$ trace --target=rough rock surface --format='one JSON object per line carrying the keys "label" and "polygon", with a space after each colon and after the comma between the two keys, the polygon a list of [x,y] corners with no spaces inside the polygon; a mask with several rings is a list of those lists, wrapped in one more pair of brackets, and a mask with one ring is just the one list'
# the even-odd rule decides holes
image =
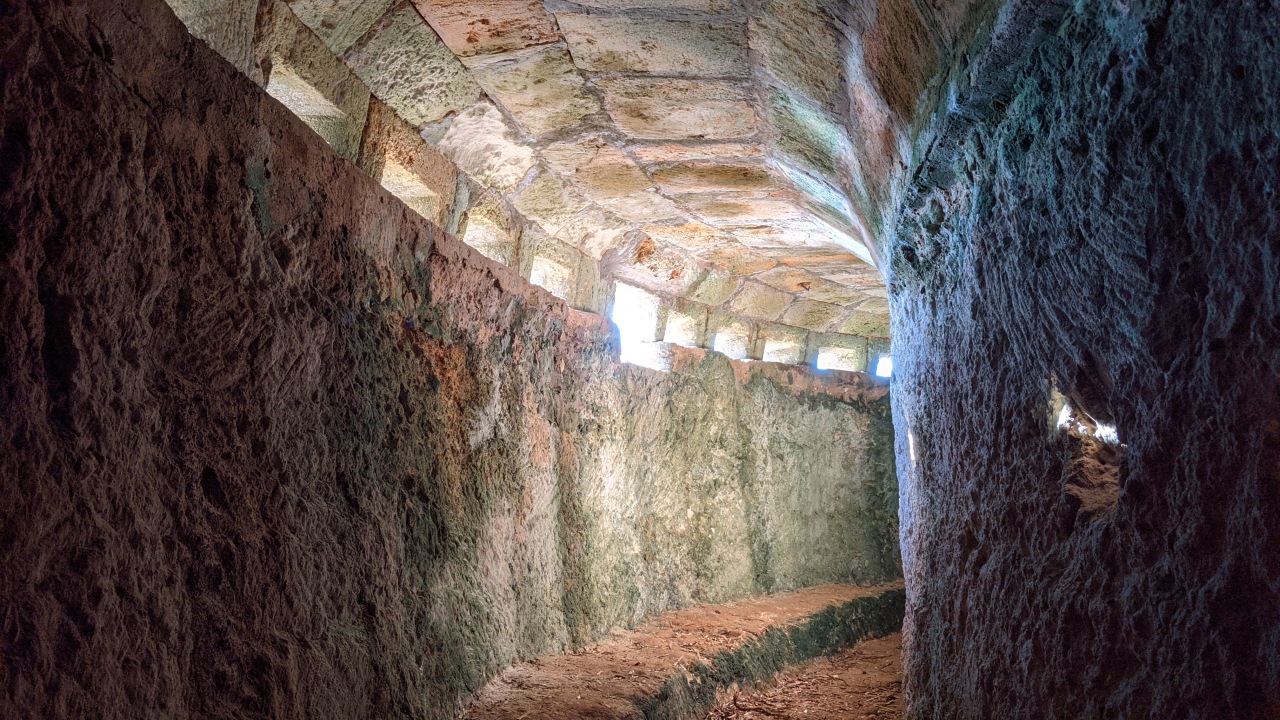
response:
{"label": "rough rock surface", "polygon": [[[1280,718],[1280,176],[1280,7],[1273,3],[1150,2],[1015,3],[1006,9],[955,95],[955,113],[940,122],[897,220],[892,256],[894,394],[908,606],[905,669],[912,718]],[[1055,389],[1098,422],[1115,424],[1120,443],[1109,457],[1055,428],[1049,414]],[[1081,501],[1113,476],[1115,503]]]}
{"label": "rough rock surface", "polygon": [[0,284],[0,717],[49,717],[449,717],[462,699],[511,662],[584,642],[655,611],[826,581],[875,582],[897,576],[895,494],[886,392],[843,375],[844,387],[796,368],[733,363],[717,355],[689,355],[669,374],[618,364],[609,328],[599,317],[576,312],[426,223],[185,30],[159,0],[0,5]]}

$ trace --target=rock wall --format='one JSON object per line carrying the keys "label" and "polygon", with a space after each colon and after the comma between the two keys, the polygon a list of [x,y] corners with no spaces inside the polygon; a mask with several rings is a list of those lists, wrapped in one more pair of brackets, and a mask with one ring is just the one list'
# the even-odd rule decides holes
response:
{"label": "rock wall", "polygon": [[569,647],[658,610],[826,581],[876,581],[899,576],[891,424],[886,391],[860,376],[731,361],[700,351],[678,352],[672,374],[619,365],[607,323],[567,306],[428,224],[334,152],[296,117],[189,35],[160,0],[0,5],[0,114],[0,409],[0,717],[26,717],[449,717],[466,696],[512,660]]}
{"label": "rock wall", "polygon": [[[978,51],[952,72],[950,109],[925,136],[890,246],[895,374],[894,399],[908,613],[905,667],[912,718],[1280,718],[1280,211],[1280,7],[1274,3],[1088,2],[1008,4]],[[1077,415],[1058,431],[1054,417],[1065,399]],[[1114,424],[1118,443],[1095,428]]]}

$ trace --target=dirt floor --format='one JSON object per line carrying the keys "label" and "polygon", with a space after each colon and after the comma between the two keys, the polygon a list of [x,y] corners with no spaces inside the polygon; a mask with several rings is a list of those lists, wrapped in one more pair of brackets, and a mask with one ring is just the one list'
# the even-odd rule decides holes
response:
{"label": "dirt floor", "polygon": [[737,647],[770,628],[802,621],[822,609],[901,586],[897,584],[871,587],[827,585],[781,595],[757,598],[723,605],[705,605],[659,616],[631,631],[617,631],[607,639],[572,654],[544,657],[510,668],[483,690],[463,716],[467,720],[491,720],[525,718],[640,718],[635,699],[653,697],[681,666],[687,666],[717,653]]}
{"label": "dirt floor", "polygon": [[861,642],[852,648],[834,656],[813,661],[783,672],[774,683],[762,688],[726,694],[707,716],[707,720],[772,720],[785,719],[826,720],[899,720],[904,717],[905,709],[901,686],[900,632],[885,637]]}

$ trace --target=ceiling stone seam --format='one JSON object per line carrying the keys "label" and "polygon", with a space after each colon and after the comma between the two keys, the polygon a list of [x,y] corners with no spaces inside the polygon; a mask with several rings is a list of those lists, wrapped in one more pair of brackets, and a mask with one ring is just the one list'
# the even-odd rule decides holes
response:
{"label": "ceiling stone seam", "polygon": [[[697,305],[701,307],[708,317],[722,315],[728,317],[740,317],[754,329],[762,323],[784,328],[790,328],[808,335],[813,333],[839,335],[830,329],[837,323],[832,323],[819,330],[797,326],[787,325],[779,321],[789,310],[802,302],[802,298],[793,295],[779,312],[761,316],[731,312],[729,308],[735,300],[743,296],[751,285],[770,290],[769,286],[753,281],[747,281],[751,274],[745,274],[732,295],[717,304],[701,303],[693,299],[676,296],[662,298],[664,307],[669,307],[677,302],[682,306]],[[364,46],[369,40],[369,36],[373,29],[381,23],[386,23],[393,13],[400,12],[412,7],[412,11],[426,27],[431,27],[420,14],[416,5],[406,2],[392,4],[373,24],[352,43],[351,48]],[[679,161],[673,160],[663,163],[651,163],[647,166],[636,158],[632,147],[625,147],[625,155],[640,168],[653,187],[657,187],[658,183],[653,177],[653,170],[680,165]],[[539,162],[533,164],[521,179],[517,187],[510,192],[511,197],[517,195],[542,174],[551,173],[550,169]],[[489,97],[486,91],[480,89],[481,99],[488,99],[492,106],[503,115],[509,125],[519,129],[524,139],[532,139],[520,123],[507,112],[503,104]],[[500,195],[491,196],[504,207],[507,213],[525,224],[537,226],[537,222],[510,206],[510,201]],[[710,260],[692,257],[693,264],[698,270],[728,269]],[[709,138],[693,140],[690,145],[707,147],[722,144],[727,141]],[[608,210],[600,206],[599,202],[594,200],[573,216],[579,218],[592,209],[607,213]],[[759,159],[752,157],[738,162],[758,166],[768,164],[768,159]],[[651,141],[638,143],[639,146],[658,147],[664,145],[664,140],[655,139]],[[749,137],[735,139],[729,142],[750,143],[758,132]],[[679,247],[664,242],[660,244],[675,252]],[[848,314],[855,306],[851,306],[842,313],[839,322],[845,322],[843,316]],[[622,137],[615,134],[613,142],[625,145]],[[571,245],[565,249],[578,254],[582,252]],[[746,86],[746,81],[739,78],[735,82],[740,86]],[[675,202],[686,206],[686,201],[678,196]],[[580,131],[583,135],[591,132],[592,128],[585,128]],[[465,209],[458,213],[456,208],[451,208],[451,212],[458,214],[465,214]],[[459,170],[459,183],[466,173]],[[587,84],[594,88],[594,77]],[[821,280],[819,276],[807,273],[816,280]],[[487,188],[486,183],[476,183],[482,188]],[[564,41],[560,40],[545,44],[553,45]],[[493,190],[486,189],[483,194],[489,195]],[[637,239],[633,237],[629,242],[633,246]],[[365,84],[359,78],[355,78],[356,83]],[[676,222],[673,218],[664,222]],[[671,76],[680,79],[686,79],[679,76]],[[858,305],[869,301],[864,299]],[[778,266],[777,262],[773,260],[773,265]],[[690,288],[691,292],[696,285]],[[340,60],[346,58],[334,58]],[[613,217],[617,216],[609,213]]]}

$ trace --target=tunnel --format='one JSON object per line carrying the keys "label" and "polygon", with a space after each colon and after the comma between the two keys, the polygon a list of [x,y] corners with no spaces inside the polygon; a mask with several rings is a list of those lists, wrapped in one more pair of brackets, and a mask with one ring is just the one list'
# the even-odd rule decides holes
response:
{"label": "tunnel", "polygon": [[748,720],[772,718],[1280,720],[1280,2],[1260,0],[4,0],[0,10],[0,718],[504,720],[514,718]]}

